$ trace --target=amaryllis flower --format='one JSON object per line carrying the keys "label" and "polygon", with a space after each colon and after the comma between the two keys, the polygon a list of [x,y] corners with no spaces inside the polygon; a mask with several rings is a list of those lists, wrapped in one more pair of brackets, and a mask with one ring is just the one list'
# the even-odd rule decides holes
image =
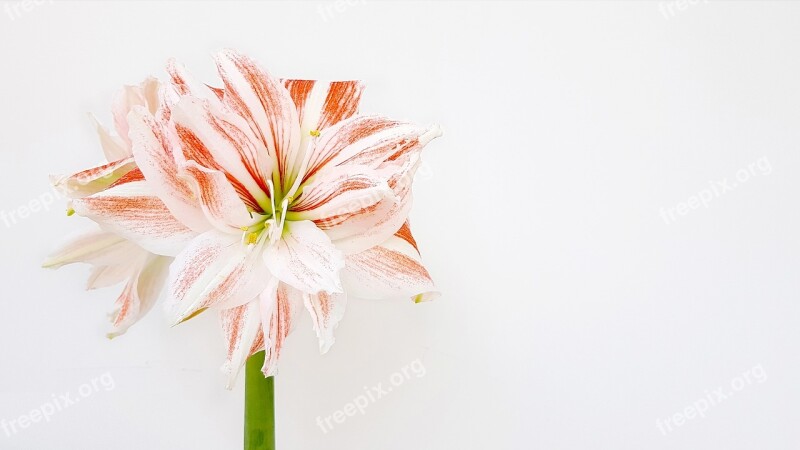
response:
{"label": "amaryllis flower", "polygon": [[[175,89],[179,94],[167,119],[139,106],[128,117],[134,157],[148,184],[177,219],[197,235],[176,258],[170,269],[167,310],[174,324],[184,321],[211,307],[220,308],[229,351],[225,368],[233,377],[249,356],[266,348],[268,356],[262,371],[272,375],[283,341],[302,307],[311,314],[323,353],[333,342],[333,331],[343,314],[347,292],[364,298],[407,297],[420,301],[436,295],[432,280],[422,264],[407,222],[411,201],[411,181],[420,162],[419,153],[428,142],[441,134],[438,127],[427,128],[378,116],[357,115],[363,85],[359,81],[328,82],[275,79],[248,57],[229,51],[217,55],[216,62],[223,86],[215,89],[196,82],[179,65],[171,64],[169,69]],[[164,236],[174,231],[151,220],[145,207],[134,221],[125,195],[92,209],[92,217],[102,224],[130,227],[125,236],[136,240],[136,230],[159,228]],[[176,232],[176,241],[182,243],[183,234]]]}
{"label": "amaryllis flower", "polygon": [[[108,163],[70,175],[52,177],[53,184],[64,195],[72,199],[68,214],[85,212],[91,217],[89,206],[111,202],[116,203],[120,191],[124,191],[128,204],[145,203],[163,212],[161,222],[170,222],[176,233],[170,233],[170,240],[166,242],[156,238],[146,238],[151,233],[145,228],[141,229],[133,241],[118,233],[112,223],[103,230],[87,232],[69,241],[47,258],[43,267],[55,268],[74,263],[88,263],[94,267],[87,284],[88,289],[101,288],[125,282],[123,290],[117,299],[111,317],[113,328],[107,336],[112,337],[120,335],[152,308],[164,286],[172,258],[166,255],[176,254],[181,249],[172,247],[179,230],[188,230],[173,218],[160,200],[146,189],[145,182],[135,163],[128,134],[127,115],[133,107],[141,107],[156,115],[162,114],[165,101],[161,84],[153,77],[136,86],[125,86],[115,99],[112,109],[116,135],[111,133],[93,118],[104,154]],[[135,214],[135,208],[129,208],[128,214]]]}

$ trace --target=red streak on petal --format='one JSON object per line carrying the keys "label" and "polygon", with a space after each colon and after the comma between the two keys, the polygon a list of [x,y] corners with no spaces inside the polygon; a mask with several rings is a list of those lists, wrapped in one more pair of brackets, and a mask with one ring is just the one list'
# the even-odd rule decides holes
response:
{"label": "red streak on petal", "polygon": [[415,250],[419,253],[418,247],[416,242],[412,234],[408,221],[406,221],[403,225],[394,235],[404,240],[414,247]]}
{"label": "red streak on petal", "polygon": [[360,82],[356,81],[331,82],[317,129],[322,130],[350,117],[356,113],[359,105],[363,88]]}

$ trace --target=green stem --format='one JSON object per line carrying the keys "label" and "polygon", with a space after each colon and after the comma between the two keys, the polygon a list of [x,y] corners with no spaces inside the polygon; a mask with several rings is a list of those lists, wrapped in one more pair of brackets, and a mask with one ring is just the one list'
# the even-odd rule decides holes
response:
{"label": "green stem", "polygon": [[244,450],[275,450],[274,391],[274,377],[265,378],[261,371],[265,358],[265,352],[263,351],[250,357],[246,364],[244,446]]}

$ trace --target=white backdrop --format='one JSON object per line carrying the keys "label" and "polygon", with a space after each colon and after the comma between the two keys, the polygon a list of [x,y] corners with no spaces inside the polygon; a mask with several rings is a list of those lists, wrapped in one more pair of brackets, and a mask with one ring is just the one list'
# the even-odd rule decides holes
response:
{"label": "white backdrop", "polygon": [[[304,2],[35,2],[29,0],[0,3],[0,208],[2,300],[0,319],[0,449],[229,450],[241,447],[243,383],[226,392],[220,367],[225,348],[213,313],[170,329],[159,308],[118,340],[105,340],[106,318],[118,289],[83,292],[88,268],[74,266],[51,272],[38,267],[57,242],[88,225],[86,219],[65,216],[63,200],[52,203],[46,175],[72,171],[101,162],[100,148],[84,112],[92,111],[108,124],[111,96],[122,85],[163,73],[164,62],[173,55],[206,81],[215,79],[210,54],[228,46],[249,53],[280,77],[366,80],[363,110],[445,127],[445,136],[428,146],[424,171],[417,179],[413,225],[426,262],[444,295],[435,303],[351,301],[330,354],[319,356],[310,320],[304,319],[287,343],[277,381],[278,445],[281,450],[510,449],[795,449],[800,438],[798,290],[800,203],[800,3],[667,0],[660,2],[402,2],[325,0]],[[382,386],[392,390],[352,416],[341,415],[360,396]],[[335,416],[332,428],[318,425]]]}

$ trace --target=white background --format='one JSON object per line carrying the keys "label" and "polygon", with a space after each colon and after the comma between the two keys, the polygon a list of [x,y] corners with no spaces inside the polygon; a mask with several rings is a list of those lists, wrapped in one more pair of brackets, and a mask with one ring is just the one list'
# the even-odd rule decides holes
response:
{"label": "white background", "polygon": [[[319,356],[310,320],[301,322],[285,348],[277,381],[278,446],[281,450],[510,449],[796,449],[800,438],[798,243],[800,184],[800,3],[784,2],[356,2],[337,11],[334,1],[283,3],[143,2],[63,3],[42,3],[19,15],[0,10],[0,209],[8,214],[49,197],[47,174],[69,172],[102,162],[100,148],[84,112],[92,111],[108,124],[111,96],[120,87],[163,72],[164,62],[173,55],[204,80],[215,81],[211,53],[230,46],[254,56],[278,77],[366,80],[362,111],[442,125],[447,134],[427,147],[425,173],[417,179],[413,226],[427,265],[444,295],[435,303],[351,301],[330,354]],[[159,308],[119,340],[105,340],[106,318],[119,289],[83,292],[88,269],[78,265],[53,272],[38,268],[43,259],[63,238],[89,226],[85,219],[65,216],[63,200],[14,223],[0,222],[2,309],[0,316],[0,419],[14,420],[108,372],[115,388],[98,391],[50,418],[10,434],[0,430],[0,449],[227,450],[241,448],[243,383],[226,392],[220,367],[225,352],[215,315],[209,313],[171,330]],[[326,434],[316,423],[419,358],[426,375],[412,378]],[[665,221],[660,212],[676,209],[719,182],[737,185],[708,202]],[[731,395],[677,427],[673,416],[720,388]],[[673,422],[671,431],[661,432],[657,420]]]}

